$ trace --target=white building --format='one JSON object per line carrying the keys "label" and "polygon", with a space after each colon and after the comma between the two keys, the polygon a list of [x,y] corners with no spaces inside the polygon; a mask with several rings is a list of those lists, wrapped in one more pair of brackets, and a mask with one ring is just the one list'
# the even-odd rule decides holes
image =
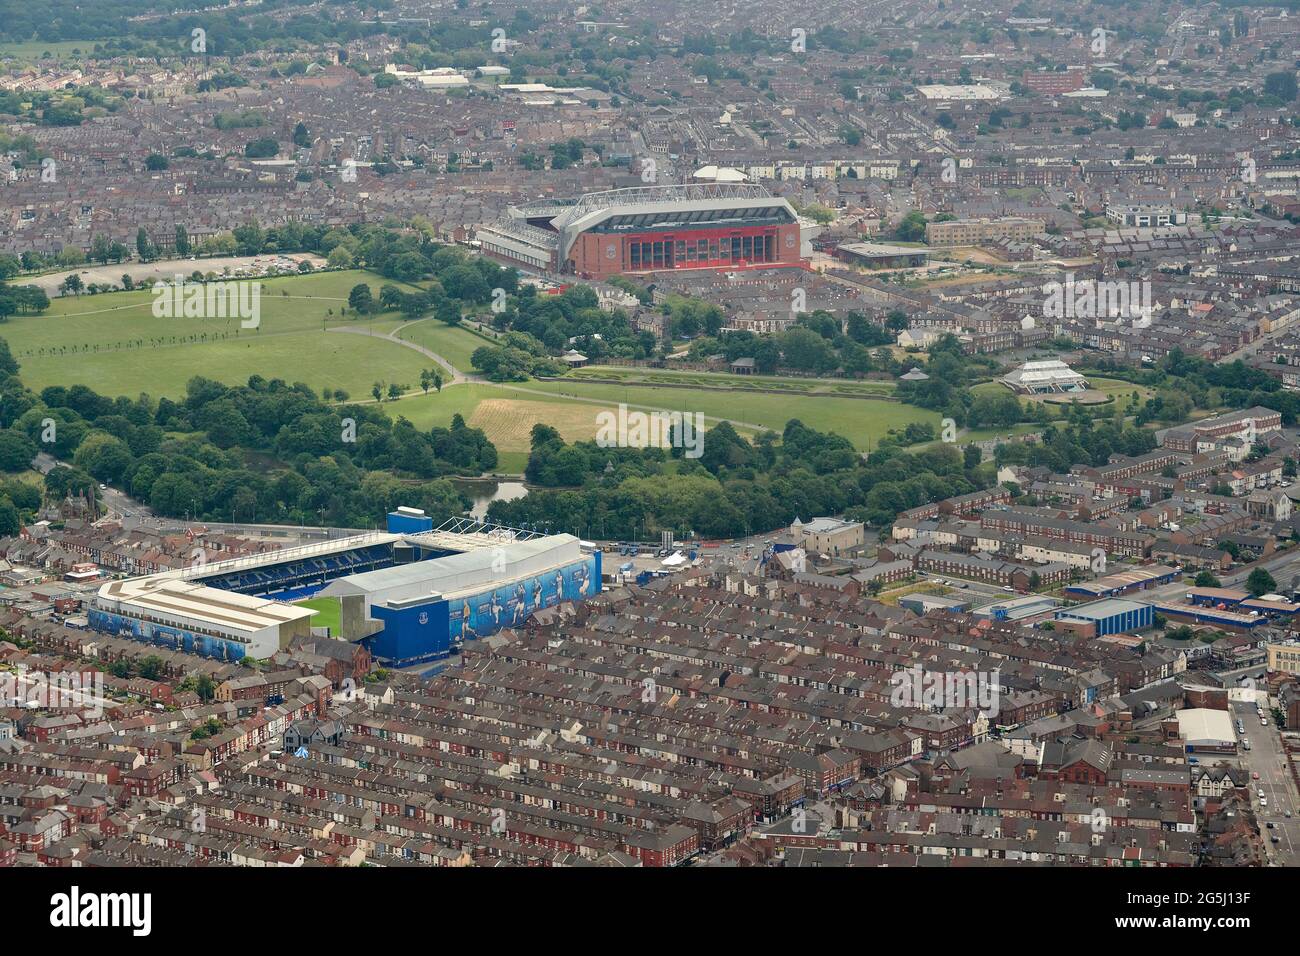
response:
{"label": "white building", "polygon": [[1072,369],[1064,362],[1055,359],[1049,360],[1025,362],[1020,368],[1003,377],[1001,381],[1015,392],[1021,394],[1042,394],[1085,391],[1089,386],[1085,377]]}

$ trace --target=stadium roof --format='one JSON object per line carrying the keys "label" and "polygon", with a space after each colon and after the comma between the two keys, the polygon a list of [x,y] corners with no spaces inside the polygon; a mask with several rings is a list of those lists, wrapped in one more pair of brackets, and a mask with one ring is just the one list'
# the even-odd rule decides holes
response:
{"label": "stadium roof", "polygon": [[433,596],[449,597],[543,572],[558,565],[577,561],[581,555],[580,540],[571,535],[561,534],[501,544],[452,555],[347,576],[335,580],[319,593],[323,596],[363,595],[369,604]]}
{"label": "stadium roof", "polygon": [[249,634],[314,615],[316,611],[278,601],[244,595],[201,585],[193,582],[162,578],[155,576],[110,582],[102,587],[97,595],[101,601],[111,602],[142,615],[173,615],[223,631]]}
{"label": "stadium roof", "polygon": [[[637,228],[644,225],[707,224],[723,225],[738,218],[775,214],[793,224],[799,218],[787,200],[773,195],[761,185],[741,182],[699,182],[693,183],[640,186],[587,193],[573,200],[546,199],[511,207],[508,218],[517,222],[528,219],[548,219],[558,234],[558,261],[566,260],[578,234],[622,218],[629,220],[616,225]],[[525,235],[513,224],[498,222],[491,227],[495,232],[541,246],[539,238]]]}

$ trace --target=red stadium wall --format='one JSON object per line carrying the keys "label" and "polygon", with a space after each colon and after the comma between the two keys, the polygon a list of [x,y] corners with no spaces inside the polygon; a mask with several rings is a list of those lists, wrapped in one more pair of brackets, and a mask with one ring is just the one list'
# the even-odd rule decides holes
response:
{"label": "red stadium wall", "polygon": [[577,238],[570,253],[570,267],[577,275],[600,279],[617,274],[682,269],[730,269],[769,265],[800,265],[800,229],[797,223],[789,224],[715,228],[689,228],[622,234],[584,233]]}

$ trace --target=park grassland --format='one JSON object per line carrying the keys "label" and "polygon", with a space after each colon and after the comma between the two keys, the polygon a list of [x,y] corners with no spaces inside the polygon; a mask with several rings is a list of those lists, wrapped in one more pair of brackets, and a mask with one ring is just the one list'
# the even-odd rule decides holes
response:
{"label": "park grassland", "polygon": [[780,432],[793,417],[818,430],[833,431],[849,439],[861,451],[874,447],[890,428],[901,428],[910,422],[928,422],[938,427],[939,414],[894,402],[826,396],[813,397],[720,392],[716,390],[594,384],[565,378],[540,382],[462,385],[402,400],[398,411],[420,428],[449,424],[454,414],[461,414],[470,425],[484,428],[501,455],[500,471],[517,471],[513,464],[526,456],[532,424],[541,423],[555,427],[567,441],[593,440],[597,431],[597,413],[625,404],[634,409],[703,413],[710,428],[720,419],[732,420],[739,432],[752,436],[760,428]]}
{"label": "park grassland", "polygon": [[23,64],[33,63],[48,55],[56,60],[81,59],[92,52],[95,45],[104,42],[99,40],[65,41],[51,42],[35,40],[31,41],[17,41],[0,43],[0,60],[8,60]]}
{"label": "park grassland", "polygon": [[420,369],[436,364],[415,351],[383,338],[323,331],[345,325],[363,327],[397,319],[396,314],[365,318],[341,314],[352,286],[366,281],[375,295],[386,280],[373,273],[351,270],[261,280],[261,323],[258,329],[243,329],[239,319],[156,318],[152,313],[153,293],[146,291],[55,297],[45,315],[12,317],[0,330],[20,364],[23,381],[36,390],[52,385],[83,384],[103,394],[134,396],[144,391],[155,397],[180,397],[188,380],[198,374],[233,385],[243,384],[253,375],[305,383],[316,390],[343,388],[354,398],[365,398],[376,380],[417,387]]}
{"label": "park grassland", "polygon": [[[882,399],[892,391],[892,383],[682,372],[655,369],[593,368],[560,379],[498,384],[473,382],[421,392],[419,371],[439,365],[432,359],[385,337],[390,334],[439,355],[462,373],[473,374],[471,355],[490,340],[468,329],[448,326],[432,318],[411,321],[394,312],[364,317],[342,313],[352,287],[367,282],[375,296],[387,279],[361,269],[262,279],[260,328],[241,329],[239,319],[158,318],[153,315],[151,291],[55,297],[47,314],[14,317],[0,328],[30,388],[82,384],[106,396],[182,397],[189,379],[200,375],[232,385],[244,384],[253,375],[305,383],[317,392],[343,388],[353,400],[369,401],[374,381],[404,385],[409,392],[401,401],[383,403],[390,417],[405,416],[418,427],[448,426],[455,414],[484,431],[499,449],[499,472],[519,473],[526,463],[532,426],[541,422],[557,429],[567,441],[592,440],[598,427],[597,414],[624,403],[635,409],[703,413],[708,428],[725,418],[750,437],[763,428],[779,432],[795,417],[810,427],[843,435],[862,451],[875,447],[888,431],[916,421],[939,425],[938,413]],[[592,381],[611,377],[624,384]]]}
{"label": "park grassland", "polygon": [[[1140,402],[1150,398],[1153,393],[1151,389],[1118,379],[1089,376],[1090,389],[1106,394],[1112,401],[1108,404],[1089,406],[1094,410],[1103,410],[1108,414],[1113,412],[1117,406],[1121,409],[1127,410],[1134,392],[1138,393]],[[1068,401],[1063,403],[1060,394],[1049,396],[1016,395],[1021,401],[1047,405],[1049,410],[1054,409],[1059,413],[1068,405]],[[1008,393],[1007,387],[1000,382],[990,381],[971,386],[972,395],[990,394],[995,395]],[[1045,398],[1058,399],[1055,401],[1044,401]]]}
{"label": "park grassland", "polygon": [[447,359],[457,370],[468,374],[473,373],[471,358],[473,352],[479,348],[496,344],[490,340],[465,328],[449,326],[435,318],[427,318],[401,325],[397,337],[423,347]]}

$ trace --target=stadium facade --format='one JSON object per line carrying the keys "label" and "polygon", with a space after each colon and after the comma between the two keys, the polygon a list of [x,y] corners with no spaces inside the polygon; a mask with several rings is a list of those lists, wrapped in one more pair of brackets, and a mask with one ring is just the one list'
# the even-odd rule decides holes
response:
{"label": "stadium facade", "polygon": [[464,641],[485,637],[503,628],[521,626],[535,611],[595,595],[601,588],[601,554],[570,535],[546,535],[459,518],[437,527],[419,510],[403,508],[389,515],[388,530],[237,559],[111,582],[102,585],[87,615],[92,629],[222,660],[270,657],[298,637],[309,637],[315,610],[292,603],[313,596],[336,597],[340,604],[340,633],[329,636],[364,643],[379,662],[398,667],[439,660],[456,651]]}
{"label": "stadium facade", "polygon": [[484,254],[524,269],[600,279],[615,275],[684,269],[728,270],[801,265],[806,255],[805,234],[816,230],[815,224],[801,222],[791,204],[756,184],[714,182],[625,188],[591,193],[572,199],[543,200],[513,206],[496,222],[475,232]]}

